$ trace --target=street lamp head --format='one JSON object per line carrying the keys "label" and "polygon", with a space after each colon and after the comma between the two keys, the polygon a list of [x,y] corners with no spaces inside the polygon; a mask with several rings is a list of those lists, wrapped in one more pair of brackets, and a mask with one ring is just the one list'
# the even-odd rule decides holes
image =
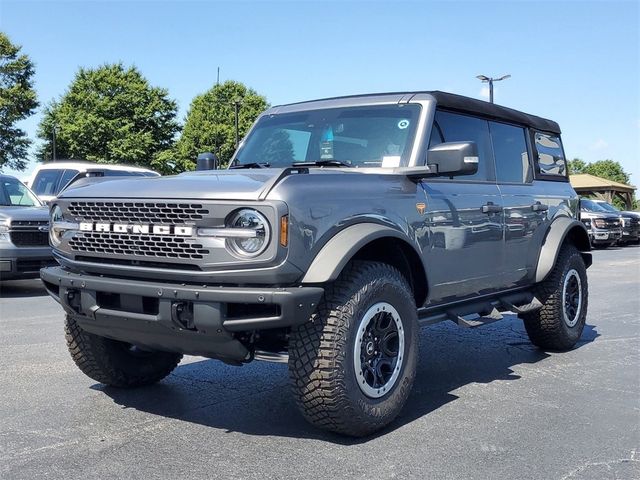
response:
{"label": "street lamp head", "polygon": [[487,76],[483,75],[479,75],[475,77],[483,82],[488,82],[490,80]]}
{"label": "street lamp head", "polygon": [[507,79],[511,77],[511,76],[512,75],[509,74],[505,75],[497,79],[495,79],[495,81],[499,81]]}

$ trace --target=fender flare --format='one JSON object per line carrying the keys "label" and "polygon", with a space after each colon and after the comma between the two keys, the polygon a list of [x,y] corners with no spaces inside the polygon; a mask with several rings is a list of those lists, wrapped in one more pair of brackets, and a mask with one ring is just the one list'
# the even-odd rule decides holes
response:
{"label": "fender flare", "polygon": [[572,239],[574,244],[581,252],[587,268],[591,265],[592,262],[588,233],[586,228],[582,222],[573,218],[563,216],[553,221],[550,226],[539,254],[535,278],[536,283],[543,281],[553,269],[561,247],[568,236]]}
{"label": "fender flare", "polygon": [[404,241],[410,244],[407,238],[402,232],[384,225],[372,223],[360,223],[348,227],[342,230],[335,235],[323,246],[315,257],[302,280],[302,284],[319,284],[337,279],[344,267],[359,250],[372,241],[385,237],[393,237]]}

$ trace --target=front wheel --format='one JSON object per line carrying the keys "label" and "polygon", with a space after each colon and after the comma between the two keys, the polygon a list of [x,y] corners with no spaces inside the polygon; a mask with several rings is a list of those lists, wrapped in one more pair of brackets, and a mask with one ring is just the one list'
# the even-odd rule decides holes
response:
{"label": "front wheel", "polygon": [[73,360],[81,371],[91,378],[106,385],[123,388],[131,388],[156,383],[171,373],[181,360],[182,354],[175,353],[145,350],[131,344],[95,335],[85,331],[80,327],[72,316],[68,315],[65,324],[65,335],[68,348]]}
{"label": "front wheel", "polygon": [[355,261],[348,265],[337,281],[326,289],[324,298],[310,321],[293,330],[289,348],[289,368],[296,400],[305,418],[315,426],[338,433],[354,436],[368,435],[390,423],[399,413],[408,397],[415,377],[418,345],[418,328],[415,301],[407,281],[395,268],[383,263]]}
{"label": "front wheel", "polygon": [[571,349],[579,339],[584,328],[586,318],[588,302],[588,287],[585,263],[579,251],[572,245],[568,244],[562,247],[553,269],[549,275],[537,288],[536,295],[543,305],[540,310],[522,315],[524,322],[525,328],[532,343],[543,349],[562,351]]}

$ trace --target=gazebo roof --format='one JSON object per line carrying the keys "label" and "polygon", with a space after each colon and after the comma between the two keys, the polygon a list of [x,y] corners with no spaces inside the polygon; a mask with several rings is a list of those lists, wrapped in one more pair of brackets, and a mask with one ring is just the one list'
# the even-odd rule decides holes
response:
{"label": "gazebo roof", "polygon": [[637,188],[634,186],[625,184],[606,179],[589,174],[576,174],[574,175],[570,175],[570,182],[572,186],[576,191],[581,190],[612,190],[632,193]]}

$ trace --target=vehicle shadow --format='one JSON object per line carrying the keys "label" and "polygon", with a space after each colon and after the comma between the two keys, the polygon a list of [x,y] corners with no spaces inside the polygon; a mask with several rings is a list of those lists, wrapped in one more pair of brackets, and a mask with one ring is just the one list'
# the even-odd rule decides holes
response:
{"label": "vehicle shadow", "polygon": [[[213,360],[202,360],[180,365],[171,376],[159,384],[134,390],[123,390],[96,384],[92,388],[103,392],[124,408],[133,408],[140,411],[233,432],[261,435],[316,439],[344,445],[358,444],[389,432],[428,415],[446,404],[459,398],[458,389],[470,384],[488,384],[495,381],[516,381],[521,377],[513,371],[514,366],[541,362],[550,356],[531,345],[520,320],[511,315],[501,322],[475,330],[461,329],[451,324],[440,324],[422,331],[417,377],[411,394],[401,414],[392,424],[373,436],[360,439],[349,438],[317,430],[306,422],[298,412],[289,389],[287,365],[255,362],[240,368],[228,366]],[[587,325],[576,348],[580,348],[599,336],[595,328]]]}
{"label": "vehicle shadow", "polygon": [[0,298],[8,298],[29,297],[46,296],[47,293],[40,279],[38,277],[37,279],[0,281]]}

